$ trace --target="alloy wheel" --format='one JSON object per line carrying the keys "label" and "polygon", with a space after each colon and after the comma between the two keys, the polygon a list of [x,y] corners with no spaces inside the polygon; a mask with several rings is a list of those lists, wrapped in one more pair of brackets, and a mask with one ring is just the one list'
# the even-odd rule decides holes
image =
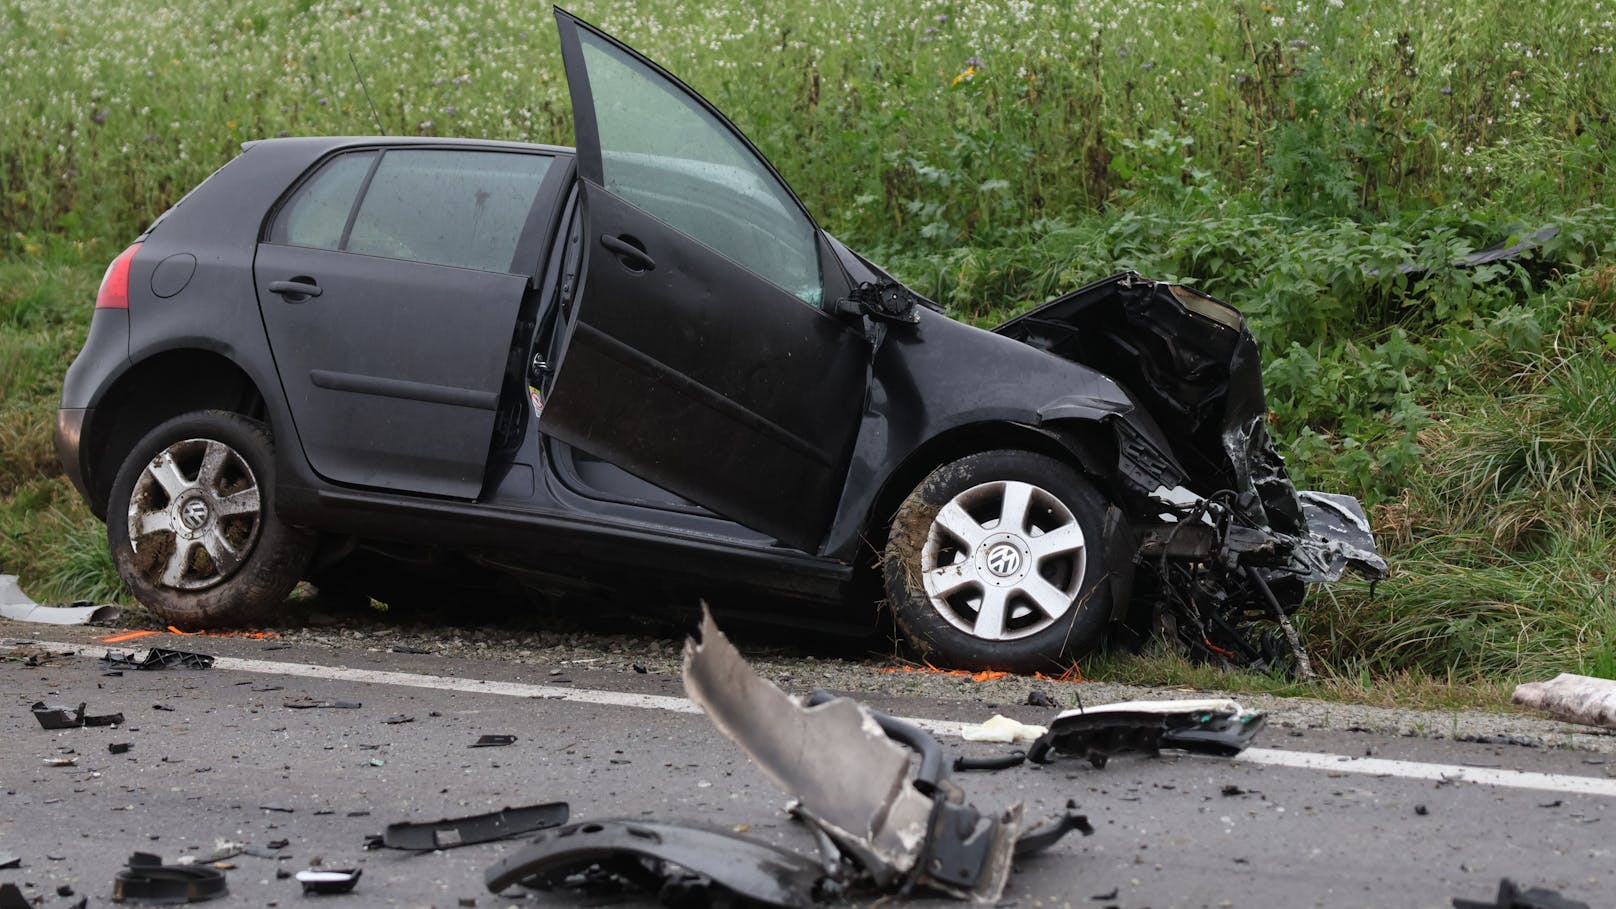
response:
{"label": "alloy wheel", "polygon": [[1049,492],[1036,485],[1019,481],[996,481],[973,486],[950,499],[934,517],[920,558],[923,587],[934,610],[953,626],[982,640],[1005,641],[1028,637],[1051,626],[1072,609],[1086,572],[1087,550],[1085,536],[1071,509]]}
{"label": "alloy wheel", "polygon": [[128,513],[129,540],[142,574],[154,585],[191,592],[211,587],[230,577],[241,567],[257,538],[261,522],[261,499],[259,485],[247,461],[228,444],[210,439],[186,439],[169,445],[144,466],[130,497]]}

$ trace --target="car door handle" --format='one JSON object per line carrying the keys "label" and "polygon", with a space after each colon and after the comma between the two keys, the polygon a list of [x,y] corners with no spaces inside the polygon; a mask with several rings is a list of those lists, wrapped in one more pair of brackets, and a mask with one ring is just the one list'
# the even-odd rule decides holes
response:
{"label": "car door handle", "polygon": [[630,236],[612,236],[603,234],[600,238],[600,243],[617,256],[621,264],[632,271],[649,271],[655,269],[655,262],[647,253],[637,239]]}
{"label": "car door handle", "polygon": [[306,299],[320,296],[323,292],[313,278],[300,276],[290,281],[273,281],[268,284],[268,291],[286,297],[286,302],[301,302]]}

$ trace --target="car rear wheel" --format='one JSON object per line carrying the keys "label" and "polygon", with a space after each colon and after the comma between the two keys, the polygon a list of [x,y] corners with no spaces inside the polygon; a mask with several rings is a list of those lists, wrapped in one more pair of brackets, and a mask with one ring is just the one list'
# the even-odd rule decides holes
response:
{"label": "car rear wheel", "polygon": [[1071,659],[1095,647],[1110,610],[1102,547],[1104,499],[1075,469],[1053,458],[1025,451],[999,450],[971,455],[935,470],[902,503],[893,520],[882,562],[885,587],[898,622],[912,644],[930,660],[952,666],[1025,672],[1063,670]]}
{"label": "car rear wheel", "polygon": [[283,524],[274,513],[274,441],[264,425],[228,411],[205,411],[175,417],[152,430],[131,451],[114,480],[107,521],[110,550],[119,574],[136,598],[162,620],[183,628],[234,626],[259,621],[282,603],[307,566],[314,547],[314,535]]}

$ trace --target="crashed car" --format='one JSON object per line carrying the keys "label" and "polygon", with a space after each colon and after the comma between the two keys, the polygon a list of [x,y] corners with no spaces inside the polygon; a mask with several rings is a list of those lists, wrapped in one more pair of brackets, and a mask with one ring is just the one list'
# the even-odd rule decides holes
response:
{"label": "crashed car", "polygon": [[1271,628],[1300,604],[1306,582],[1333,580],[1348,566],[1381,570],[1362,510],[1350,498],[1296,492],[1267,434],[1257,348],[1237,310],[1192,289],[1124,273],[1095,282],[987,332],[960,323],[822,230],[758,150],[708,102],[649,60],[579,19],[556,10],[575,117],[576,149],[475,140],[386,137],[285,138],[255,142],[170,209],[109,265],[86,342],[65,379],[55,438],[63,468],[107,528],[112,558],[133,595],[164,620],[186,628],[252,623],[276,609],[300,578],[324,576],[366,553],[452,553],[525,579],[647,580],[697,591],[719,586],[760,594],[783,621],[815,616],[825,603],[887,603],[909,641],[938,663],[1028,671],[1055,667],[1107,640],[1132,642],[1163,630],[1205,655],[1254,663],[1276,658]]}

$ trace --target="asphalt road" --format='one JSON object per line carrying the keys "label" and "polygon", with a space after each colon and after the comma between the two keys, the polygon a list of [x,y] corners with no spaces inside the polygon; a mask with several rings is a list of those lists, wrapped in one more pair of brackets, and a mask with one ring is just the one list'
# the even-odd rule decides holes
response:
{"label": "asphalt road", "polygon": [[[549,801],[570,802],[573,820],[620,818],[707,822],[808,853],[813,843],[781,810],[788,800],[686,700],[674,673],[521,665],[503,661],[231,639],[152,636],[113,647],[178,646],[221,656],[216,669],[104,674],[105,629],[59,629],[0,625],[3,753],[0,763],[0,852],[22,860],[0,874],[41,907],[111,905],[112,878],[133,851],[155,852],[167,860],[211,853],[221,840],[261,847],[286,839],[275,857],[231,857],[228,905],[302,905],[299,886],[276,871],[357,866],[365,872],[353,894],[318,898],[340,906],[517,906],[556,903],[555,895],[490,894],[483,885],[483,870],[518,844],[494,843],[424,854],[363,850],[364,839],[396,820],[422,821]],[[1599,907],[1616,906],[1616,757],[1602,752],[1480,744],[1324,729],[1287,729],[1275,723],[1243,759],[1122,757],[1100,770],[1080,761],[956,776],[979,808],[996,809],[1021,801],[1035,818],[1075,800],[1097,829],[1018,864],[1003,900],[1018,907],[1447,907],[1454,896],[1491,900],[1503,876]],[[982,704],[895,694],[873,699],[891,713],[951,724],[984,720]],[[125,714],[121,727],[42,730],[28,708],[36,700]],[[359,703],[357,708],[290,709],[285,702],[308,698]],[[1004,746],[968,745],[945,733],[949,754],[992,754]],[[484,733],[516,736],[508,747],[469,748]],[[1026,721],[1047,720],[1050,710],[1007,711]],[[17,647],[23,638],[56,643],[42,648]],[[917,905],[959,905],[932,897]]]}

